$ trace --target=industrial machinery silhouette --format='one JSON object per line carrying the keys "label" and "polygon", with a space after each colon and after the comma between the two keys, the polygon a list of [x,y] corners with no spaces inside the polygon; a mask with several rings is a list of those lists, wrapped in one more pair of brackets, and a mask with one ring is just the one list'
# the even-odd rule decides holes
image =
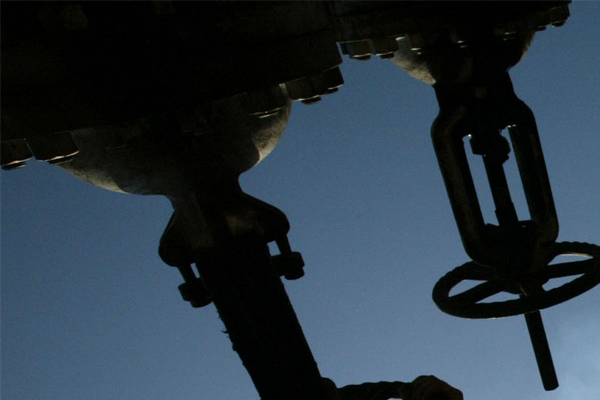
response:
{"label": "industrial machinery silhouette", "polygon": [[[511,2],[181,2],[155,1],[151,2],[7,2],[2,5],[2,169],[24,167],[29,158],[47,161],[101,188],[129,193],[165,195],[175,209],[160,242],[159,253],[164,262],[178,269],[185,282],[178,287],[184,300],[199,308],[214,302],[233,344],[262,399],[329,399],[332,382],[322,378],[280,279],[302,278],[304,262],[286,238],[290,225],[283,212],[241,191],[237,177],[271,153],[285,128],[293,100],[311,104],[339,90],[344,82],[339,68],[343,55],[360,61],[375,56],[390,60],[415,77],[433,85],[441,109],[432,129],[433,143],[465,249],[472,260],[448,273],[434,286],[433,299],[443,312],[466,318],[498,318],[524,313],[545,389],[552,390],[558,385],[539,310],[570,299],[600,283],[600,247],[582,243],[557,243],[558,221],[533,113],[514,93],[508,72],[526,52],[536,31],[567,22],[569,1]],[[482,155],[496,208],[497,226],[483,220],[463,143],[468,136],[474,154]],[[507,128],[529,206],[530,220],[518,221],[502,166],[512,149],[502,131]],[[410,396],[410,386],[397,382],[354,387],[336,392],[343,398],[360,395],[381,398]],[[583,256],[583,261],[549,265],[554,257],[566,254]],[[550,290],[543,289],[554,278],[574,277],[571,282]],[[464,280],[480,283],[456,295],[450,292]],[[497,293],[513,294],[515,300],[483,302]],[[275,242],[280,254],[270,255],[269,242]]]}

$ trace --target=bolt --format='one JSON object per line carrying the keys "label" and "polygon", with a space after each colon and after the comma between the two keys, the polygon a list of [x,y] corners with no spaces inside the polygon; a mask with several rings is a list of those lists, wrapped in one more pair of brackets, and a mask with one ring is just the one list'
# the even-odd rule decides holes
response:
{"label": "bolt", "polygon": [[343,55],[349,55],[349,53],[348,48],[346,43],[339,43],[340,47],[340,49]]}
{"label": "bolt", "polygon": [[25,139],[18,139],[14,140],[1,141],[1,156],[0,154],[2,170],[12,170],[24,167],[26,165],[26,161],[32,157],[32,154],[26,143]]}
{"label": "bolt", "polygon": [[309,77],[303,77],[286,83],[285,86],[289,96],[293,100],[302,100],[311,98],[316,96],[319,94],[315,93],[313,88]]}
{"label": "bolt", "polygon": [[295,280],[304,276],[304,272],[303,268],[305,264],[301,255],[299,252],[293,252],[287,237],[283,236],[276,240],[276,243],[281,254],[270,257],[272,264],[280,276],[284,276],[287,280]]}
{"label": "bolt", "polygon": [[185,282],[177,287],[184,301],[187,301],[191,303],[192,307],[199,308],[207,305],[212,302],[211,296],[207,287],[204,281],[201,277],[197,277],[190,265],[178,265],[177,268],[180,272]]}
{"label": "bolt", "polygon": [[30,137],[26,139],[28,146],[35,158],[41,161],[46,161],[55,164],[68,161],[79,152],[79,151],[69,131],[65,131],[49,135],[42,134]]}
{"label": "bolt", "polygon": [[359,40],[361,41],[346,42],[346,46],[349,57],[354,59],[361,60],[366,60],[370,59],[370,57],[374,52],[373,45],[370,40]]}
{"label": "bolt", "polygon": [[517,29],[514,23],[510,22],[508,22],[508,23],[494,27],[494,33],[495,35],[500,37],[504,41],[511,40],[515,38],[517,33]]}
{"label": "bolt", "polygon": [[535,20],[536,31],[540,31],[545,30],[547,25],[551,23],[550,12],[548,11],[542,11],[544,12],[539,12],[535,14],[536,22]]}
{"label": "bolt", "polygon": [[326,88],[325,94],[333,93],[339,89],[344,83],[343,77],[341,71],[339,67],[335,67],[325,71],[320,78]]}
{"label": "bolt", "polygon": [[421,54],[424,46],[425,46],[425,39],[423,35],[421,34],[412,34],[408,36],[409,43],[411,47],[411,50],[419,54]]}
{"label": "bolt", "polygon": [[47,164],[55,165],[59,165],[67,163],[71,161],[75,157],[72,155],[70,156],[66,156],[57,158],[50,160],[46,161],[49,163]]}
{"label": "bolt", "polygon": [[321,101],[321,96],[314,96],[314,97],[306,99],[301,100],[302,103],[307,105],[314,104],[320,101]]}
{"label": "bolt", "polygon": [[280,276],[284,276],[288,280],[295,280],[300,278],[304,276],[304,272],[303,268],[305,264],[300,253],[298,252],[291,252],[287,253],[284,253],[277,255],[271,257],[271,262],[273,266],[279,275]]}
{"label": "bolt", "polygon": [[195,308],[200,308],[210,304],[212,300],[202,279],[197,277],[194,281],[186,282],[178,286],[181,295],[184,301],[188,301]]}
{"label": "bolt", "polygon": [[559,27],[565,24],[570,15],[568,5],[564,5],[562,6],[556,7],[549,10],[550,23],[554,27]]}
{"label": "bolt", "polygon": [[305,104],[312,104],[321,100],[321,96],[335,92],[344,83],[339,66],[325,71],[320,74],[302,78],[288,82],[285,84],[289,97],[293,100],[300,100]]}
{"label": "bolt", "polygon": [[296,280],[302,278],[305,274],[303,267],[306,266],[301,255],[299,252],[292,252],[286,256],[288,265],[288,269],[284,276],[287,280]]}
{"label": "bolt", "polygon": [[449,33],[451,41],[456,44],[461,48],[465,48],[469,46],[469,41],[465,33],[463,32],[458,31],[455,29],[451,29]]}
{"label": "bolt", "polygon": [[384,38],[374,39],[372,43],[375,49],[376,54],[380,56],[382,59],[393,58],[394,54],[399,48],[397,41],[395,37],[388,37]]}
{"label": "bolt", "polygon": [[278,114],[279,110],[270,110],[272,111],[267,111],[261,114],[257,115],[258,118],[261,119],[267,118]]}
{"label": "bolt", "polygon": [[247,93],[244,100],[244,108],[248,114],[257,116],[260,118],[266,118],[270,116],[275,115],[284,107],[286,106],[288,100],[279,85],[266,87],[259,90]]}
{"label": "bolt", "polygon": [[6,165],[2,165],[2,169],[7,171],[19,169],[26,166],[26,162],[24,161],[20,162],[14,162],[10,164]]}

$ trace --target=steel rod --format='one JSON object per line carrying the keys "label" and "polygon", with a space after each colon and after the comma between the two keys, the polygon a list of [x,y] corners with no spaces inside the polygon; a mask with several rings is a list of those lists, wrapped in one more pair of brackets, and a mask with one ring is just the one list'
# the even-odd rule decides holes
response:
{"label": "steel rod", "polygon": [[536,359],[543,385],[545,390],[550,391],[556,389],[559,385],[550,350],[540,311],[536,311],[531,313],[525,314],[525,318],[530,336]]}

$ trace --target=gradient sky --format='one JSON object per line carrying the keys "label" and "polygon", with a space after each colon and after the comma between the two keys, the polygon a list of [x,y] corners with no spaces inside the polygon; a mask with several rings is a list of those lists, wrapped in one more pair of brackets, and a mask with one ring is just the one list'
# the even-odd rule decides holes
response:
{"label": "gradient sky", "polygon": [[[271,156],[240,178],[244,191],[284,210],[291,223],[290,242],[306,261],[306,277],[285,284],[321,372],[339,385],[391,379],[409,381],[422,374],[435,374],[463,391],[467,400],[596,400],[600,391],[600,288],[542,312],[561,387],[551,393],[543,390],[523,317],[488,320],[465,320],[441,313],[431,299],[431,290],[439,277],[468,260],[459,238],[428,132],[438,110],[433,89],[405,74],[390,62],[377,59],[362,62],[345,58],[341,67],[346,83],[339,92],[310,107],[295,102],[285,135]],[[166,198],[116,194],[91,186],[50,165],[31,160],[24,169],[2,173],[2,399],[7,400],[211,399],[218,400],[257,399],[258,395],[226,336],[213,304],[197,311],[181,300],[177,287],[182,281],[178,272],[162,263],[157,254],[157,244],[172,211]],[[511,72],[517,95],[532,108],[536,116],[560,222],[560,241],[600,242],[600,97],[600,2],[574,2],[567,25],[538,33],[529,54]],[[513,186],[521,218],[527,218],[517,187]],[[490,204],[485,215],[493,223]]]}

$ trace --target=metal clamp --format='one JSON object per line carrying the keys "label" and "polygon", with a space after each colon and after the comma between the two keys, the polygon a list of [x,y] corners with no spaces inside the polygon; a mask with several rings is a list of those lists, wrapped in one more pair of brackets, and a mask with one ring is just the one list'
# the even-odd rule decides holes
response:
{"label": "metal clamp", "polygon": [[[520,268],[537,268],[547,263],[547,257],[539,257],[541,250],[554,242],[558,234],[558,223],[546,167],[533,114],[529,108],[514,95],[508,73],[488,87],[465,89],[457,92],[454,88],[435,87],[441,109],[432,129],[432,137],[436,153],[453,211],[466,252],[475,262],[502,270],[502,273],[510,274],[514,265],[518,263]],[[470,136],[473,152],[482,155],[496,208],[498,225],[485,223],[479,203],[462,139]],[[499,132],[508,127],[531,218],[527,221],[518,221],[512,201],[503,167],[511,148]]]}

